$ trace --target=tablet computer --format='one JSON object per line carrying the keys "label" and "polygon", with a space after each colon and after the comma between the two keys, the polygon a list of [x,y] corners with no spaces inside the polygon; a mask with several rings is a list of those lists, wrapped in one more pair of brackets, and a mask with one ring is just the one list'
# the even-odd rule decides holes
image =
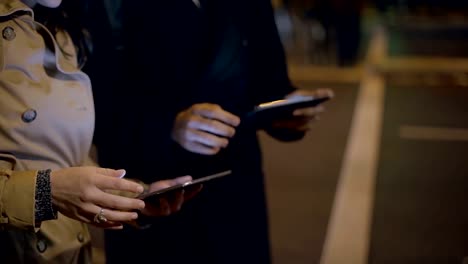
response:
{"label": "tablet computer", "polygon": [[257,124],[263,124],[271,122],[275,120],[286,119],[292,116],[294,111],[298,109],[318,106],[318,105],[331,99],[330,97],[323,97],[301,96],[296,97],[268,102],[263,103],[257,106],[256,106],[254,110],[248,113],[247,117]]}
{"label": "tablet computer", "polygon": [[226,171],[220,172],[218,173],[203,177],[181,184],[175,185],[170,187],[147,193],[141,195],[137,198],[140,199],[145,200],[155,198],[162,195],[166,195],[172,192],[179,191],[189,187],[194,186],[201,184],[206,183],[210,181],[224,177],[232,173],[231,169]]}

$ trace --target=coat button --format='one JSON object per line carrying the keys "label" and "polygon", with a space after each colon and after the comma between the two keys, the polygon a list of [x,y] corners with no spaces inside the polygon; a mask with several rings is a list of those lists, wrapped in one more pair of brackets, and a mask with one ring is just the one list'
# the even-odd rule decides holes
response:
{"label": "coat button", "polygon": [[45,241],[41,239],[42,240],[38,240],[37,242],[37,246],[36,244],[37,249],[40,253],[44,253],[46,251],[47,247],[47,245]]}
{"label": "coat button", "polygon": [[4,39],[10,41],[14,39],[15,39],[16,35],[15,30],[11,27],[7,26],[9,27],[5,27],[2,32],[2,35]]}
{"label": "coat button", "polygon": [[83,243],[84,241],[84,237],[83,233],[79,232],[77,235],[77,238],[79,242]]}
{"label": "coat button", "polygon": [[22,113],[22,119],[25,123],[29,123],[35,120],[37,116],[37,111],[33,109],[29,109]]}

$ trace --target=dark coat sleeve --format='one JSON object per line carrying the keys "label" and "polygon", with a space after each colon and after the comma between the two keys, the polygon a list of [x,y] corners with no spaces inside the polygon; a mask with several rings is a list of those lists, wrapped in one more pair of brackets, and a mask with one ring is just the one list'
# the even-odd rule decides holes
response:
{"label": "dark coat sleeve", "polygon": [[[254,100],[256,104],[282,98],[296,89],[291,83],[289,78],[285,53],[277,28],[274,16],[274,11],[270,0],[256,0],[252,2],[256,5],[253,11],[252,18],[252,30],[249,37],[251,45],[251,75],[254,94]],[[302,139],[306,133],[280,129],[275,129],[267,127],[263,129],[271,136],[282,141],[292,141]]]}
{"label": "dark coat sleeve", "polygon": [[282,98],[287,94],[294,90],[289,78],[284,49],[279,36],[275,21],[272,5],[269,0],[254,0],[252,3],[252,9],[250,31],[249,35],[250,55],[251,60],[250,71],[254,94],[255,104]]}

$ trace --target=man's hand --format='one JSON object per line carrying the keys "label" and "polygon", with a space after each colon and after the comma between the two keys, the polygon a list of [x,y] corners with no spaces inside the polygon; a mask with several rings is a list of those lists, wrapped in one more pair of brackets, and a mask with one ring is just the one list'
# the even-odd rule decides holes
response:
{"label": "man's hand", "polygon": [[236,131],[235,129],[240,123],[240,118],[222,109],[219,105],[207,103],[196,104],[178,114],[175,120],[172,132],[172,138],[185,149],[195,153],[207,155],[215,155],[223,148],[227,147],[229,143],[229,139],[233,137]]}
{"label": "man's hand", "polygon": [[[152,217],[167,216],[171,214],[179,211],[184,203],[194,197],[201,190],[202,186],[200,185],[196,185],[189,188],[185,190],[171,191],[165,194],[161,194],[158,198],[145,200],[145,208],[141,212],[143,215]],[[185,176],[169,180],[164,180],[155,182],[151,184],[148,191],[153,192],[191,181],[193,179],[189,176]]]}
{"label": "man's hand", "polygon": [[[309,130],[312,122],[319,119],[319,114],[323,112],[324,110],[323,106],[319,105],[320,106],[304,108],[295,110],[291,118],[278,120],[274,121],[271,127],[273,129],[287,130],[295,132],[305,132]],[[298,90],[286,96],[287,99],[298,97],[309,97],[311,96],[316,98],[329,97],[333,98],[334,94],[331,89],[320,89],[316,90]]]}

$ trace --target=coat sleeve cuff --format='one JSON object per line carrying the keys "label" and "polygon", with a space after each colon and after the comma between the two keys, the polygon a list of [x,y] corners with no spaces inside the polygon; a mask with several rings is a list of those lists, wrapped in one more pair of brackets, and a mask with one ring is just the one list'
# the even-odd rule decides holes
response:
{"label": "coat sleeve cuff", "polygon": [[22,229],[32,229],[36,227],[35,214],[35,207],[36,201],[35,197],[36,191],[36,180],[38,172],[36,171],[16,171],[0,169],[4,178],[0,179],[3,183],[0,190],[0,205],[2,221],[4,224]]}

